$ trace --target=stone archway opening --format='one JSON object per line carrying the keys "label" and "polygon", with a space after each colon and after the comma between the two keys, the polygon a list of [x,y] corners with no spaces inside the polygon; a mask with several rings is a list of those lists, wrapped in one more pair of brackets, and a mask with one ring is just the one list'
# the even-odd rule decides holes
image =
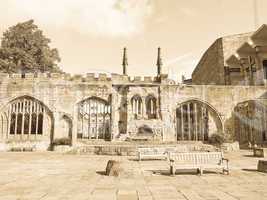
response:
{"label": "stone archway opening", "polygon": [[238,104],[237,105],[234,109],[234,129],[236,140],[239,141],[240,145],[242,146],[246,146],[250,143],[251,144],[262,144],[267,143],[267,100],[251,100],[243,102],[242,102]]}
{"label": "stone archway opening", "polygon": [[178,141],[184,140],[195,141],[207,141],[212,134],[222,134],[223,130],[222,122],[219,115],[217,111],[208,104],[198,100],[190,100],[179,104],[176,110],[176,132]]}
{"label": "stone archway opening", "polygon": [[80,102],[78,106],[78,133],[77,138],[80,139],[98,139],[111,140],[111,107],[109,103],[109,102],[97,97],[91,97],[87,99]]}
{"label": "stone archway opening", "polygon": [[69,116],[65,115],[63,115],[60,122],[61,126],[62,136],[63,138],[67,138],[72,139],[72,126],[73,128],[72,120]]}
{"label": "stone archway opening", "polygon": [[48,141],[51,143],[53,136],[53,130],[54,126],[53,115],[51,111],[40,101],[32,97],[28,96],[23,96],[15,99],[10,102],[1,110],[0,115],[0,136],[3,141],[17,142],[34,141]]}

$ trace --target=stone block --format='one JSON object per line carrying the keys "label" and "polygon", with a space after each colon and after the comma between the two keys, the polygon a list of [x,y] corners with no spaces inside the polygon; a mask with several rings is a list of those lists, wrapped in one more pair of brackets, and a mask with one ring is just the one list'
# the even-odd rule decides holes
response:
{"label": "stone block", "polygon": [[253,155],[256,157],[264,157],[264,148],[254,148],[253,151]]}
{"label": "stone block", "polygon": [[123,170],[121,166],[121,163],[118,161],[113,160],[109,160],[106,167],[106,175],[109,176],[113,176],[118,177],[116,176],[122,175],[120,174],[124,171]]}
{"label": "stone block", "polygon": [[102,73],[100,73],[98,77],[98,80],[101,81],[106,81],[107,79],[107,75]]}
{"label": "stone block", "polygon": [[26,73],[25,76],[26,79],[33,79],[34,77],[34,73]]}
{"label": "stone block", "polygon": [[259,160],[258,163],[257,169],[259,172],[263,172],[267,173],[267,160]]}
{"label": "stone block", "polygon": [[134,190],[130,190],[131,189],[127,190],[119,190],[118,192],[117,199],[120,200],[137,200],[139,199],[136,191]]}

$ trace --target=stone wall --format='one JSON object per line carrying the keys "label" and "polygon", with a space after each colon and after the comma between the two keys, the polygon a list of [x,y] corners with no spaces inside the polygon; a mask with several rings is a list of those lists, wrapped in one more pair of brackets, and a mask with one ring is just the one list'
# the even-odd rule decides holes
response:
{"label": "stone wall", "polygon": [[[97,97],[111,103],[111,139],[115,140],[119,138],[121,134],[130,136],[136,134],[140,126],[146,125],[152,129],[154,134],[162,138],[163,141],[176,141],[176,125],[175,112],[180,103],[190,100],[195,100],[205,103],[217,113],[225,131],[230,133],[233,132],[232,113],[236,104],[249,100],[254,100],[262,97],[266,100],[266,86],[228,86],[180,85],[166,78],[160,82],[152,77],[148,77],[143,79],[139,78],[132,79],[126,76],[114,75],[109,78],[103,75],[98,77],[90,75],[85,77],[77,75],[71,78],[65,74],[52,74],[48,76],[47,74],[38,74],[37,78],[30,74],[26,74],[24,79],[20,75],[14,74],[10,76],[6,74],[0,74],[0,114],[12,100],[24,96],[31,97],[40,101],[50,110],[53,116],[53,136],[51,139],[66,137],[70,137],[75,146],[77,139],[77,126],[78,106],[79,102],[91,97]],[[141,117],[136,119],[131,108],[131,99],[135,94],[140,95],[144,103]],[[149,119],[146,113],[146,108],[145,103],[147,95],[153,95],[156,99],[156,117],[153,119]],[[124,123],[123,131],[119,130],[120,123]],[[0,142],[8,142],[8,140],[4,139],[0,136]]]}
{"label": "stone wall", "polygon": [[[225,79],[224,66],[228,66],[226,62],[231,55],[235,54],[237,49],[244,43],[248,41],[252,33],[247,33],[243,34],[240,34],[223,37],[216,40],[207,50],[202,57],[200,61],[192,74],[192,80],[193,84],[202,85],[225,85]],[[235,78],[240,79],[240,74],[239,76],[233,75],[232,80],[233,78],[233,85],[240,84],[240,80],[236,80]]]}

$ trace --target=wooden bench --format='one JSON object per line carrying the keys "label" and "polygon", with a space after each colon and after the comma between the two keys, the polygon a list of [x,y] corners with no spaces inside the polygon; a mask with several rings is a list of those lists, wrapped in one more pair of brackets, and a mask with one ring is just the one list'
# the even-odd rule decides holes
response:
{"label": "wooden bench", "polygon": [[176,148],[174,147],[139,147],[137,151],[138,156],[138,160],[140,161],[146,159],[167,159],[168,157],[168,152],[175,152],[176,150]]}
{"label": "wooden bench", "polygon": [[223,170],[223,173],[227,172],[227,174],[229,174],[229,170],[228,159],[225,159],[222,152],[197,152],[177,153],[173,153],[171,152],[167,154],[169,158],[168,158],[170,165],[170,172],[173,176],[174,175],[176,171],[176,169],[196,169],[199,171],[202,176],[204,168],[205,169],[212,169],[219,168]]}

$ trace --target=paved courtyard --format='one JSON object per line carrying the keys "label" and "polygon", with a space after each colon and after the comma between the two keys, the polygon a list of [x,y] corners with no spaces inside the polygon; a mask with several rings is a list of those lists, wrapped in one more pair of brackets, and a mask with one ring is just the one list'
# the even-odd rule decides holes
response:
{"label": "paved courtyard", "polygon": [[[174,176],[169,175],[167,162],[161,161],[145,161],[139,162],[130,157],[79,155],[65,155],[51,152],[41,153],[0,153],[0,200],[84,200],[96,199],[111,200],[115,199],[122,200],[198,200],[206,199],[211,200],[263,200],[267,199],[267,174],[261,173],[256,171],[257,163],[258,159],[251,157],[251,152],[247,151],[241,151],[225,155],[230,159],[231,169],[231,175],[223,175],[218,171],[215,173],[209,172],[201,176],[196,175],[195,172],[181,173]],[[119,178],[103,176],[103,172],[109,159],[114,159],[122,161],[122,165],[126,172]]]}

